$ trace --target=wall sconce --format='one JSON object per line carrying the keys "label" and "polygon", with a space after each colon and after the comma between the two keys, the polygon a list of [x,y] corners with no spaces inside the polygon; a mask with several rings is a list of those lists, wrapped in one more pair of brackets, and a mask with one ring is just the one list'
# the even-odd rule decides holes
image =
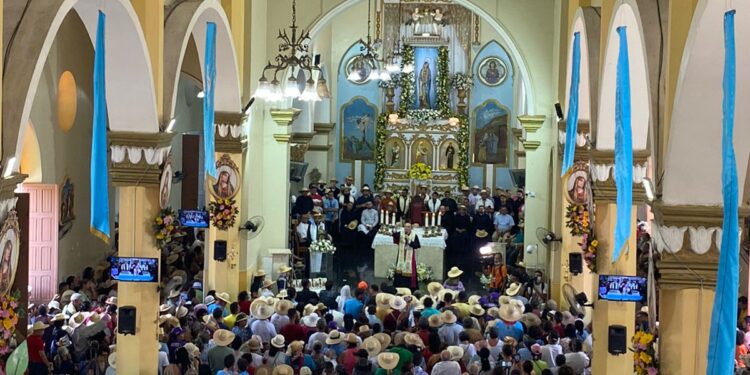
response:
{"label": "wall sconce", "polygon": [[459,124],[459,122],[458,118],[452,117],[448,119],[449,126],[450,125],[455,127]]}
{"label": "wall sconce", "polygon": [[399,117],[397,113],[393,113],[388,115],[388,119],[389,123],[393,124],[394,126],[398,121]]}

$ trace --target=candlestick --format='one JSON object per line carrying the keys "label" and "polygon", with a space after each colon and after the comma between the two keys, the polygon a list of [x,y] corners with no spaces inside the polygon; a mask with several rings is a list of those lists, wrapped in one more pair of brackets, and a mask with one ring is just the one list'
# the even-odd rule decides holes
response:
{"label": "candlestick", "polygon": [[380,222],[382,223],[384,222],[385,210],[380,210],[379,217]]}
{"label": "candlestick", "polygon": [[396,223],[396,214],[397,213],[393,212],[391,214],[391,225],[395,225]]}
{"label": "candlestick", "polygon": [[425,212],[425,214],[424,221],[425,221],[424,225],[427,226],[428,226],[429,222],[428,221],[428,217],[429,213],[427,212]]}
{"label": "candlestick", "polygon": [[441,222],[442,214],[438,214],[437,222],[437,226],[440,226],[441,224]]}

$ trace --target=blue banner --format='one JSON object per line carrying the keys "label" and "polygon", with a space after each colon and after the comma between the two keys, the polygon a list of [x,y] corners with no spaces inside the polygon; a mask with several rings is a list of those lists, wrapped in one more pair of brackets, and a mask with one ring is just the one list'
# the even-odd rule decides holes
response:
{"label": "blue banner", "polygon": [[572,56],[571,79],[569,94],[568,110],[566,118],[566,135],[561,175],[565,175],[572,165],[574,160],[576,144],[578,115],[579,84],[580,82],[580,33],[575,31],[574,35]]}
{"label": "blue banner", "polygon": [[98,17],[93,73],[93,121],[92,128],[90,186],[90,229],[91,233],[108,243],[110,236],[108,173],[107,114],[105,70],[105,27],[106,17],[104,13],[99,10]]}
{"label": "blue banner", "polygon": [[617,211],[615,227],[612,263],[617,261],[623,249],[627,249],[627,245],[632,224],[633,153],[632,146],[631,111],[631,100],[629,66],[627,35],[627,30],[625,26],[619,26],[617,30],[620,43],[616,74],[615,132],[614,171],[617,197],[616,202]]}
{"label": "blue banner", "polygon": [[204,136],[204,166],[206,175],[216,178],[215,151],[214,103],[215,91],[216,66],[215,62],[216,58],[216,24],[208,21],[206,29],[206,36],[203,79],[203,89],[204,93],[203,104]]}
{"label": "blue banner", "polygon": [[711,319],[708,352],[707,374],[712,375],[732,374],[734,369],[734,358],[736,339],[736,306],[738,297],[739,275],[739,259],[738,182],[735,155],[733,147],[733,135],[735,104],[736,66],[734,18],[736,10],[731,10],[725,13],[724,22],[725,55],[724,66],[723,91],[722,170],[723,218],[723,230],[715,293]]}

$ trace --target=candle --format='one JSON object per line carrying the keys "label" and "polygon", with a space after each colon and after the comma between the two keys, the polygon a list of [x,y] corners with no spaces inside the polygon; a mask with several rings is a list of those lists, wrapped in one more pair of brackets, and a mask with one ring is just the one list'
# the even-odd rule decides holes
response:
{"label": "candle", "polygon": [[395,225],[396,221],[396,216],[395,212],[392,212],[391,215],[391,225]]}
{"label": "candle", "polygon": [[385,210],[380,210],[380,217],[379,215],[380,222],[383,222],[384,220],[385,214]]}
{"label": "candle", "polygon": [[437,218],[437,226],[440,226],[441,224],[441,220],[442,214],[439,214]]}
{"label": "candle", "polygon": [[425,216],[424,221],[425,221],[424,225],[427,226],[429,225],[428,218],[429,213],[427,212],[425,212]]}

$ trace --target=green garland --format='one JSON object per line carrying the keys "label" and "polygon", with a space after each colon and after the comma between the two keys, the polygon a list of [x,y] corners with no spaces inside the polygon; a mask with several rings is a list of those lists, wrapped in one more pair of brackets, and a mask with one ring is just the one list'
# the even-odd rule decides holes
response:
{"label": "green garland", "polygon": [[458,159],[457,172],[457,176],[460,187],[468,186],[469,178],[469,152],[470,134],[468,118],[466,115],[456,114],[455,117],[457,117],[459,121],[459,128],[456,134],[456,138],[459,145],[458,155],[464,155],[464,157]]}
{"label": "green garland", "polygon": [[[399,107],[399,116],[404,117],[407,111],[413,106],[415,91],[414,83],[416,75],[414,71],[407,73],[402,73],[400,77],[400,83],[401,89]],[[408,64],[413,65],[415,61],[414,50],[412,46],[407,45],[403,47],[402,67]]]}
{"label": "green garland", "polygon": [[449,71],[449,63],[448,48],[442,45],[438,50],[437,79],[436,98],[437,110],[440,111],[441,115],[445,117],[449,117],[453,114],[450,107],[450,99],[449,94],[451,87],[451,81]]}
{"label": "green garland", "polygon": [[376,157],[375,164],[374,187],[376,191],[381,191],[384,187],[385,171],[386,169],[385,152],[387,137],[388,113],[381,113],[378,117],[375,130],[376,134]]}

